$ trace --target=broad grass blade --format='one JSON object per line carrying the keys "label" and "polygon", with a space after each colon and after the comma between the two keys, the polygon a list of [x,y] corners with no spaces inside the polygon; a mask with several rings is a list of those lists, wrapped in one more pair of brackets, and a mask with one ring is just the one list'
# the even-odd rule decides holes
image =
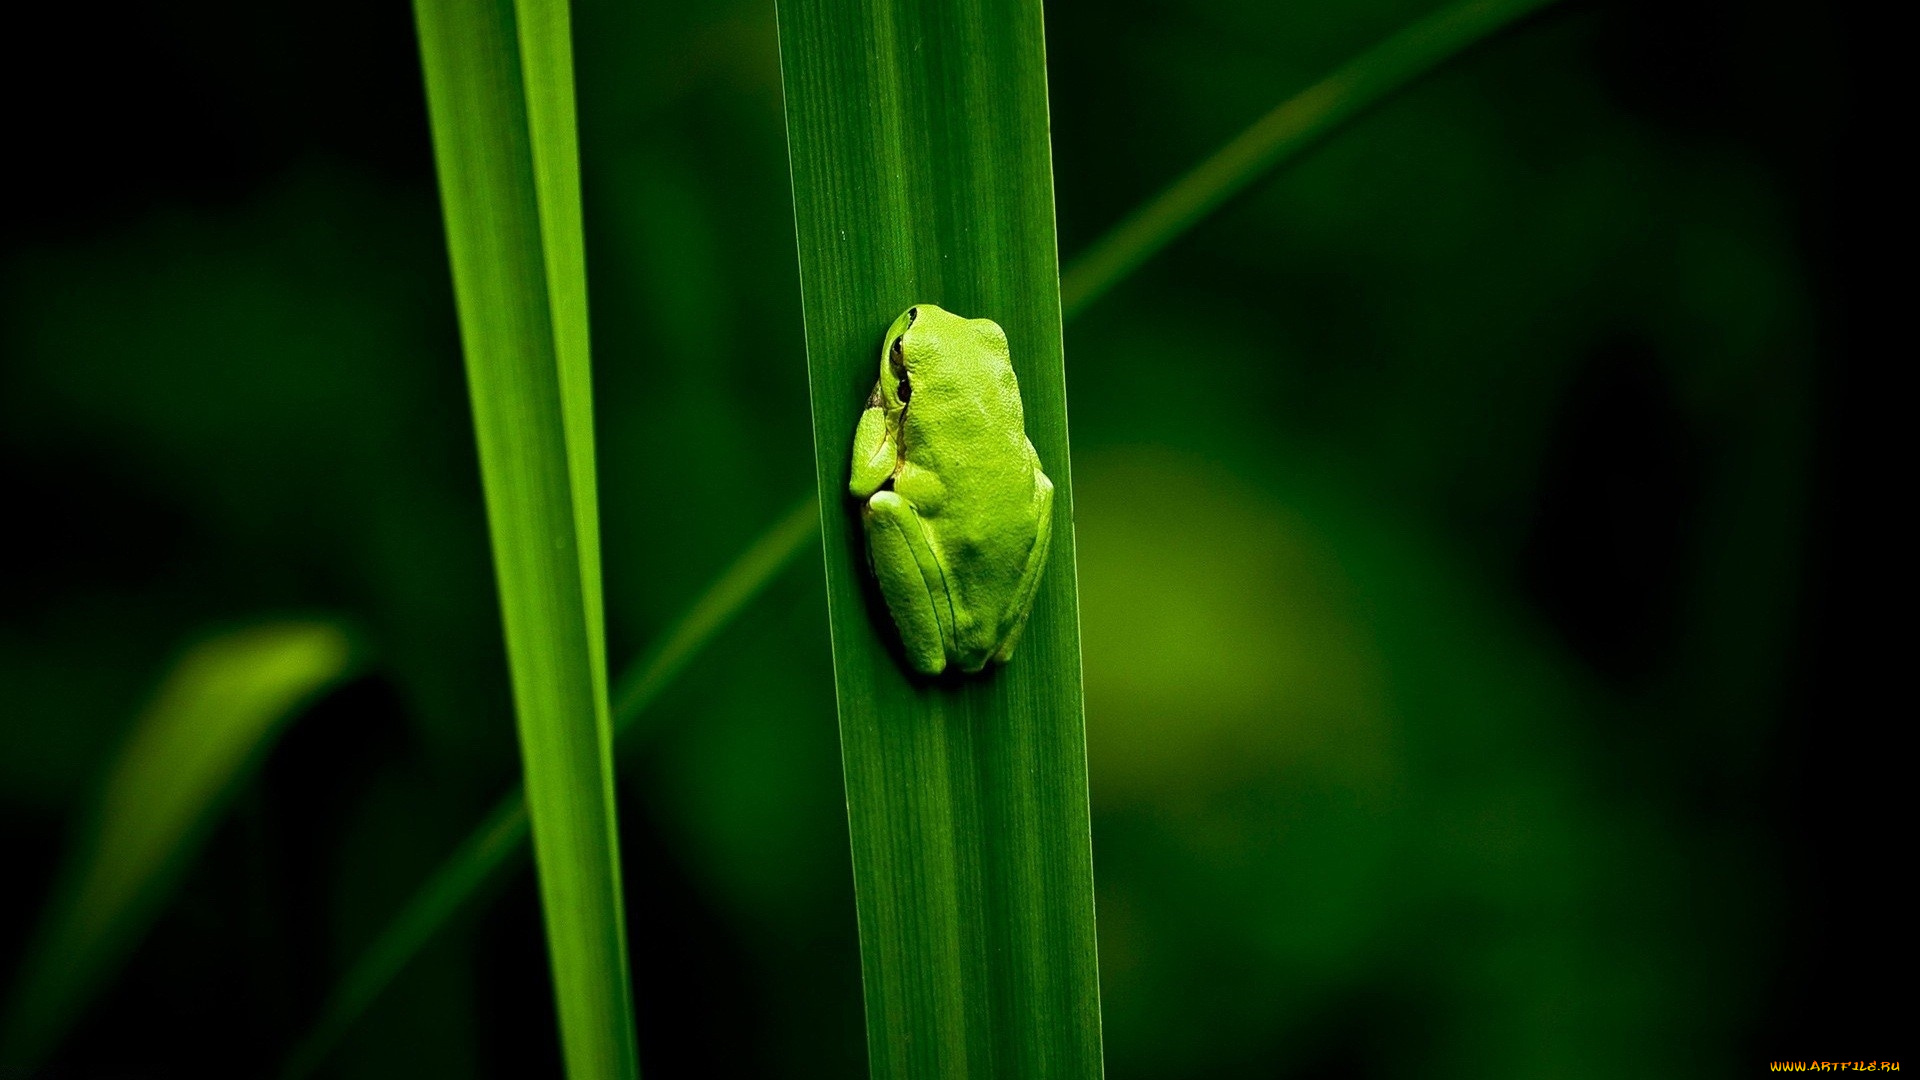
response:
{"label": "broad grass blade", "polygon": [[[1069,465],[1041,3],[1028,0],[779,0],[778,15],[838,702],[861,943],[871,1075],[886,1080],[974,1077],[1097,1078],[1102,1066]],[[998,322],[1008,333],[1030,436],[1056,488],[1051,556],[1029,626],[1011,663],[982,677],[931,682],[911,678],[892,645],[888,614],[869,598],[861,524],[845,492],[857,416],[875,380],[882,335],[900,312],[919,301]]]}

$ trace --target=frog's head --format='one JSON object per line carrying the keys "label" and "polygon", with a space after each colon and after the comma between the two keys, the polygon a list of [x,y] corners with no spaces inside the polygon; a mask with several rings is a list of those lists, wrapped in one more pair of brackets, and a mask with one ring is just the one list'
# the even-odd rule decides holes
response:
{"label": "frog's head", "polygon": [[973,355],[981,346],[1004,357],[1007,346],[1004,331],[989,319],[966,319],[926,302],[910,307],[895,320],[884,339],[879,366],[878,393],[889,413],[906,407],[912,399],[915,373],[936,370],[954,357]]}

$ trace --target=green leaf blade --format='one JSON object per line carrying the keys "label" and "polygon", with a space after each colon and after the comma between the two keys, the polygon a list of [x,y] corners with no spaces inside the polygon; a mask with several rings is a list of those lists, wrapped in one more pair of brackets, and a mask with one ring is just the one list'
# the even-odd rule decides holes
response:
{"label": "green leaf blade", "polygon": [[636,1077],[638,1069],[627,962],[612,770],[612,727],[606,692],[584,269],[572,97],[570,29],[564,0],[458,3],[453,0],[418,0],[415,10],[509,660],[530,820],[567,1072],[575,1080]]}
{"label": "green leaf blade", "polygon": [[[784,0],[778,8],[835,666],[874,1077],[1101,1076],[1102,1069],[1060,312],[1040,4],[1023,0],[944,2]],[[856,416],[875,378],[882,333],[903,309],[919,301],[1000,323],[1009,335],[1032,440],[1056,489],[1052,553],[1028,629],[1012,662],[983,677],[927,683],[907,677],[884,608],[871,596],[857,514],[844,492]]]}

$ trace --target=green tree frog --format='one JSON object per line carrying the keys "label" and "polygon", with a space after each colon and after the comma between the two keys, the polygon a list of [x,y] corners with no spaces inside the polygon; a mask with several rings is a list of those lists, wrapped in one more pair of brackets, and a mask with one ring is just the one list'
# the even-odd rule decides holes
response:
{"label": "green tree frog", "polygon": [[854,441],[849,490],[861,503],[870,565],[900,634],[909,663],[922,674],[938,675],[952,663],[970,674],[1009,658],[1028,619],[1049,552],[1054,491],[1024,428],[1024,412],[1004,330],[989,319],[966,319],[924,302],[904,311],[887,332],[880,355],[878,380],[859,421]]}

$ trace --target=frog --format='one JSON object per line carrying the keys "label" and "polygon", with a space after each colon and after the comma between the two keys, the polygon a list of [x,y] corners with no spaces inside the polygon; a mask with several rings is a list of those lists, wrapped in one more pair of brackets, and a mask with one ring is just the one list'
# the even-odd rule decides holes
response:
{"label": "frog", "polygon": [[868,564],[897,629],[907,663],[922,676],[939,676],[951,666],[970,676],[1010,659],[1030,617],[1051,546],[1054,488],[1025,429],[1024,409],[1005,330],[989,318],[963,318],[931,303],[918,303],[901,313],[883,337],[877,380],[857,423],[847,490],[857,502],[867,542]]}

